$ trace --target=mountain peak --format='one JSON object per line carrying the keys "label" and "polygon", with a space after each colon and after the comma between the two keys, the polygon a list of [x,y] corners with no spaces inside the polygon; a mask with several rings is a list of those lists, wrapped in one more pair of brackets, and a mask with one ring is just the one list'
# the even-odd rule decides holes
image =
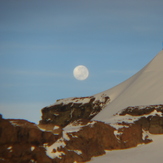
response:
{"label": "mountain peak", "polygon": [[151,62],[148,63],[144,68],[145,70],[143,71],[157,71],[155,72],[163,71],[163,65],[162,67],[163,57],[163,50],[159,52],[151,61]]}
{"label": "mountain peak", "polygon": [[[147,65],[134,75],[125,81],[114,87],[110,89],[103,92],[102,92],[109,96],[111,101],[110,102],[98,115],[94,117],[94,120],[107,121],[111,116],[115,114],[122,109],[123,109],[129,106],[143,105],[162,104],[163,102],[163,85],[162,87],[163,79],[163,50],[157,54]],[[101,93],[94,95],[98,97]]]}

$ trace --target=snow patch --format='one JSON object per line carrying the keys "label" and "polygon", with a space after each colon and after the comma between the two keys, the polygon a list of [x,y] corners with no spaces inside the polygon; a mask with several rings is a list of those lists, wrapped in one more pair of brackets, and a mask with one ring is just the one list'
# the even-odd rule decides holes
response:
{"label": "snow patch", "polygon": [[57,126],[54,126],[53,130],[59,129],[60,127],[56,125]]}
{"label": "snow patch", "polygon": [[63,157],[61,156],[66,154],[62,151],[59,151],[60,148],[64,148],[66,145],[63,139],[64,138],[59,138],[61,139],[58,139],[55,143],[50,146],[49,146],[46,144],[44,144],[44,148],[46,149],[46,153],[49,157],[53,159],[57,157],[57,158],[61,158]]}
{"label": "snow patch", "polygon": [[36,163],[34,159],[29,160],[33,163]]}
{"label": "snow patch", "polygon": [[96,122],[97,121],[91,121],[89,122],[85,125],[82,124],[82,122],[80,123],[77,122],[76,124],[74,123],[70,124],[63,128],[63,132],[64,134],[67,133],[71,133],[80,131],[83,127],[88,126],[93,127]]}
{"label": "snow patch", "polygon": [[96,122],[97,121],[92,121],[88,122],[89,123],[85,126],[88,126],[93,127]]}
{"label": "snow patch", "polygon": [[158,115],[158,116],[162,117],[162,112],[160,112],[156,110],[154,110],[154,111],[147,115],[144,115],[144,117],[148,117],[150,114],[150,116],[154,116]]}
{"label": "snow patch", "polygon": [[73,134],[74,133],[69,133],[69,136],[70,134],[72,138],[78,138],[78,136]]}
{"label": "snow patch", "polygon": [[82,153],[82,151],[80,150],[73,150],[76,154],[81,155]]}
{"label": "snow patch", "polygon": [[82,129],[80,128],[84,126],[80,124],[76,125],[70,124],[63,128],[63,131],[68,132],[78,132],[78,131]]}
{"label": "snow patch", "polygon": [[12,146],[9,146],[7,149],[10,151],[8,152],[12,152],[13,150],[12,151]]}
{"label": "snow patch", "polygon": [[151,136],[151,134],[147,131],[143,130],[142,137],[143,140],[145,140]]}
{"label": "snow patch", "polygon": [[83,154],[82,153],[82,151],[80,150],[72,150],[68,149],[68,151],[72,151],[79,155]]}
{"label": "snow patch", "polygon": [[74,98],[70,98],[60,99],[55,102],[55,105],[57,105],[61,104],[66,105],[70,103],[86,103],[90,102],[90,101],[92,97],[91,95],[90,97],[86,97],[76,98],[72,97]]}
{"label": "snow patch", "polygon": [[9,122],[14,126],[20,126],[14,121],[10,120]]}
{"label": "snow patch", "polygon": [[119,137],[120,136],[124,133],[122,132],[118,132],[118,130],[115,130],[114,133],[115,137],[119,140],[120,140]]}
{"label": "snow patch", "polygon": [[35,148],[35,146],[31,146],[31,150],[32,152]]}
{"label": "snow patch", "polygon": [[69,136],[68,136],[67,132],[63,131],[63,136],[62,134],[63,139],[68,141],[69,140],[70,140]]}
{"label": "snow patch", "polygon": [[[124,115],[119,115],[121,112],[118,114],[116,114],[106,121],[106,123],[113,127],[117,130],[123,127],[124,127],[128,128],[129,126],[129,124],[131,124],[143,117],[148,118],[146,117],[153,116],[157,116],[155,115],[162,117],[163,115],[161,111],[157,111],[155,108],[155,110],[148,114],[143,115],[139,116],[133,116],[128,114]],[[149,106],[147,106],[140,106],[140,108],[145,108]]]}
{"label": "snow patch", "polygon": [[58,116],[59,114],[58,113],[54,113],[53,115]]}

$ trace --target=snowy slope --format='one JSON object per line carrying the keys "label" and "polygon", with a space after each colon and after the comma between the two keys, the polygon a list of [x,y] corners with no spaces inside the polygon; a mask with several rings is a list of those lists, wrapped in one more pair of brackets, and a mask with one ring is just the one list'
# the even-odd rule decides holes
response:
{"label": "snowy slope", "polygon": [[139,145],[138,147],[134,148],[127,149],[123,150],[120,150],[108,151],[107,154],[99,157],[93,157],[89,163],[100,163],[98,162],[105,163],[155,163],[162,163],[163,159],[162,150],[163,152],[163,135],[154,135],[152,136],[153,142],[146,145]]}
{"label": "snowy slope", "polygon": [[95,120],[107,122],[108,122],[109,118],[111,117],[119,111],[129,106],[148,105],[159,104],[163,104],[163,53],[163,49],[161,52],[156,55],[154,59],[150,62],[143,68],[137,73],[125,81],[114,87],[108,90],[95,95],[93,95],[97,98],[103,94],[105,94],[109,96],[111,100],[109,104],[97,115],[92,119]]}

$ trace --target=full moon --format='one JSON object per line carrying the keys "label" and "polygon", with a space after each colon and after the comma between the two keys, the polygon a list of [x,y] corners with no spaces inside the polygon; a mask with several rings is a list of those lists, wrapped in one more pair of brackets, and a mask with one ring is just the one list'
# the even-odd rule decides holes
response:
{"label": "full moon", "polygon": [[89,75],[89,71],[88,71],[87,67],[83,66],[84,65],[80,65],[76,67],[75,67],[73,71],[73,73],[74,77],[78,80],[83,80],[87,79]]}

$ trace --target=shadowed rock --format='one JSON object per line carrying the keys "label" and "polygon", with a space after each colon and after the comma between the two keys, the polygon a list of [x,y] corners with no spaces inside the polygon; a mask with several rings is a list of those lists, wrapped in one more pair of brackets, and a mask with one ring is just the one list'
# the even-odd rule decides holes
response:
{"label": "shadowed rock", "polygon": [[107,103],[111,100],[110,99],[108,96],[101,96],[101,98],[100,100],[95,98],[94,96],[88,96],[90,97],[73,98],[69,99],[66,101],[62,100],[58,100],[54,105],[47,107],[43,108],[42,111],[42,119],[40,122],[40,124],[53,124],[58,125],[63,127],[69,124],[70,123],[75,121],[79,119],[86,119],[90,120],[101,111],[106,104]]}

